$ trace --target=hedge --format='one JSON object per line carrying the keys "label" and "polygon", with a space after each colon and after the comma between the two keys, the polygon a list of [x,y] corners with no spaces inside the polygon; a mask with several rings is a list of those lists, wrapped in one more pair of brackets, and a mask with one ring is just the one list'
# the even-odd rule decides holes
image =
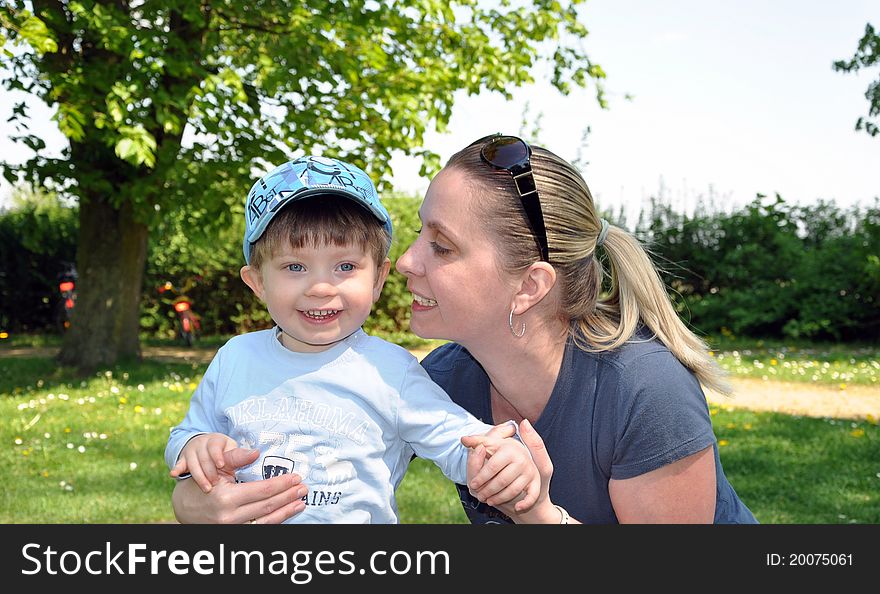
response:
{"label": "hedge", "polygon": [[[807,338],[823,340],[877,340],[880,328],[880,199],[869,206],[843,209],[828,201],[805,207],[786,203],[781,197],[759,197],[745,207],[729,212],[711,212],[701,205],[693,214],[677,213],[668,205],[654,201],[634,231],[653,251],[677,308],[689,324],[700,333],[773,338]],[[200,219],[197,212],[164,222],[152,233],[145,275],[141,314],[142,329],[146,336],[174,336],[175,316],[170,302],[183,291],[193,300],[193,309],[201,316],[203,333],[227,335],[268,326],[271,322],[262,305],[240,280],[242,222],[220,227]],[[57,277],[76,249],[77,210],[44,199],[0,213],[0,331],[43,332],[56,331],[55,313],[59,299]],[[410,299],[403,276],[392,272],[367,324],[368,331],[398,336],[407,331]],[[395,237],[390,256],[393,263],[417,235],[419,198],[394,196],[384,200],[393,219]],[[174,289],[158,292],[168,282]]]}

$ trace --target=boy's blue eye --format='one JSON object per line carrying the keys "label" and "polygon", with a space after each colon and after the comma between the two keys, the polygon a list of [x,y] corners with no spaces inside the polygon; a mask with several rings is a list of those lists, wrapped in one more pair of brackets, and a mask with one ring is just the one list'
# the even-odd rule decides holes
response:
{"label": "boy's blue eye", "polygon": [[340,265],[340,269],[345,272],[349,272],[354,270],[354,265],[350,263],[344,263]]}
{"label": "boy's blue eye", "polygon": [[292,272],[300,272],[304,269],[303,268],[301,264],[291,264],[287,266],[288,270]]}

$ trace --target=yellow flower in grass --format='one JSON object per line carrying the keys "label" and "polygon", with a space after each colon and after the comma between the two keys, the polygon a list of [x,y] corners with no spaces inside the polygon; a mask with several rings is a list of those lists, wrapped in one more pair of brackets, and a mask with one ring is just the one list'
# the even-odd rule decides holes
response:
{"label": "yellow flower in grass", "polygon": [[770,365],[775,366],[779,363],[778,362],[777,359],[774,358],[770,360]]}
{"label": "yellow flower in grass", "polygon": [[864,437],[865,433],[864,429],[860,428],[857,428],[850,432],[850,435],[856,438],[859,438]]}
{"label": "yellow flower in grass", "polygon": [[719,447],[723,447],[728,445],[729,443],[729,441],[725,439],[722,439],[718,441],[718,443]]}
{"label": "yellow flower in grass", "polygon": [[866,420],[870,423],[874,425],[878,425],[878,418],[871,414],[866,415]]}

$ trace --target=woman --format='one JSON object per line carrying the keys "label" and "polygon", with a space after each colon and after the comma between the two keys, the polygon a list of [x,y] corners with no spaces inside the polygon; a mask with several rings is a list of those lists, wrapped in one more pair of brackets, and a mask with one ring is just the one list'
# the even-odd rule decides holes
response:
{"label": "woman", "polygon": [[[483,486],[458,487],[471,522],[575,523],[654,522],[756,522],[723,475],[702,384],[725,392],[729,389],[703,343],[681,323],[647,254],[632,236],[597,217],[588,187],[577,171],[557,156],[514,137],[497,135],[478,140],[452,157],[430,185],[420,211],[423,227],[417,240],[396,263],[414,296],[411,327],[418,336],[453,340],[427,357],[422,364],[455,401],[488,423],[516,419],[543,476],[543,496],[528,514],[518,515],[509,507],[492,508],[492,493]],[[296,477],[281,477],[248,485],[221,484],[205,497],[186,480],[174,490],[175,511],[181,520],[242,522],[257,516],[259,522],[282,521],[295,504]],[[478,468],[485,453],[477,446],[472,468]],[[604,271],[596,250],[604,251],[611,270]]]}
{"label": "woman", "polygon": [[[549,497],[526,516],[497,512],[460,487],[463,503],[471,522],[483,523],[507,519],[526,522],[755,522],[754,517],[739,499],[722,472],[702,384],[727,392],[723,377],[700,340],[681,323],[647,254],[630,234],[598,218],[587,184],[573,167],[547,150],[532,148],[518,138],[497,135],[480,140],[453,156],[432,182],[420,210],[423,227],[417,240],[396,263],[414,295],[411,329],[419,336],[454,340],[429,355],[422,364],[455,401],[486,422],[524,421],[524,435],[532,427],[542,438],[552,463]],[[611,270],[603,270],[597,250],[603,250]]]}

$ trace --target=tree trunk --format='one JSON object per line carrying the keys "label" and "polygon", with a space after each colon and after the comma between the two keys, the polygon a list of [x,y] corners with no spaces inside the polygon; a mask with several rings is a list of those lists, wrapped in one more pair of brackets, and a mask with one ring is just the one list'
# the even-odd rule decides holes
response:
{"label": "tree trunk", "polygon": [[140,357],[139,331],[140,303],[143,273],[146,259],[148,232],[147,226],[134,220],[131,202],[127,201],[117,208],[104,198],[93,198],[82,201],[79,208],[79,224],[77,300],[70,327],[64,338],[59,363],[76,367],[82,372],[92,372],[101,366],[113,365],[120,357]]}

